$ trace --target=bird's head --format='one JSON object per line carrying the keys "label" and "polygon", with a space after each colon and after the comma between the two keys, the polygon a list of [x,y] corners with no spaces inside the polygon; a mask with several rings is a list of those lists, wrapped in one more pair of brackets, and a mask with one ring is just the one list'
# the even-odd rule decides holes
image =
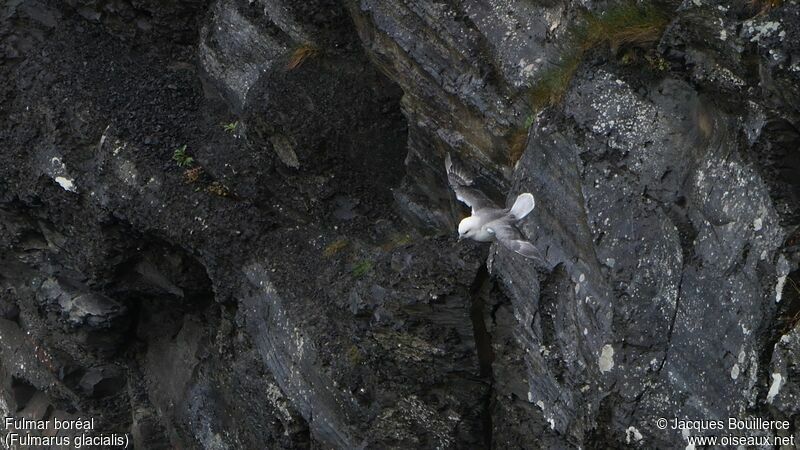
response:
{"label": "bird's head", "polygon": [[471,238],[477,233],[479,226],[479,219],[476,217],[470,216],[461,220],[458,227],[459,240],[466,238]]}

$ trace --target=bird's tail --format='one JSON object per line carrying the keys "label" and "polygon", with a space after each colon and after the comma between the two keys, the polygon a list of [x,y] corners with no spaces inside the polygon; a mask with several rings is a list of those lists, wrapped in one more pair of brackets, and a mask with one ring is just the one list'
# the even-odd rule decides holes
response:
{"label": "bird's tail", "polygon": [[538,261],[543,264],[545,264],[545,260],[542,254],[534,245],[529,242],[525,241],[515,241],[512,246],[514,251],[519,254],[527,258],[532,259]]}
{"label": "bird's tail", "polygon": [[516,220],[520,220],[527,216],[535,207],[535,201],[533,195],[529,193],[523,193],[518,196],[514,203],[509,212]]}

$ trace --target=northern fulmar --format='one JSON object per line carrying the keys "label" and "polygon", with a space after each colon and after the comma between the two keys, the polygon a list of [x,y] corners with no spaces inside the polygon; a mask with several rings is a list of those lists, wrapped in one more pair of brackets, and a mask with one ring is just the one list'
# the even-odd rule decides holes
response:
{"label": "northern fulmar", "polygon": [[536,247],[524,239],[520,231],[516,228],[515,223],[526,217],[535,208],[535,200],[531,193],[519,194],[511,208],[500,208],[482,192],[472,187],[474,179],[460,167],[454,164],[449,153],[444,160],[449,184],[455,193],[457,199],[471,208],[471,215],[461,220],[458,226],[459,240],[466,238],[481,242],[497,242],[510,250],[528,258],[543,261],[541,254]]}

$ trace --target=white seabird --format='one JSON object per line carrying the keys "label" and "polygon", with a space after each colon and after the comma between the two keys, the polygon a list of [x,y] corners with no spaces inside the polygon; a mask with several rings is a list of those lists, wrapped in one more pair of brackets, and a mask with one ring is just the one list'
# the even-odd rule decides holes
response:
{"label": "white seabird", "polygon": [[524,239],[520,231],[516,228],[515,223],[527,216],[535,208],[535,201],[532,193],[524,193],[519,195],[511,208],[500,208],[484,194],[480,191],[470,187],[474,180],[459,167],[453,164],[449,152],[444,160],[449,183],[456,195],[457,199],[471,208],[471,216],[464,218],[458,225],[459,240],[466,238],[481,242],[496,242],[513,251],[528,258],[544,261],[541,254],[531,243]]}

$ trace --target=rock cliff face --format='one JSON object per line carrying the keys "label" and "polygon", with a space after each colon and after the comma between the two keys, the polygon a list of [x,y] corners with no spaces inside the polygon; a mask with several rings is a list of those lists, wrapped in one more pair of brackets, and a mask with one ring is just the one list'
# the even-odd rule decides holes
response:
{"label": "rock cliff face", "polygon": [[[657,427],[657,418],[719,419],[753,417],[791,421],[791,430],[759,434],[800,437],[800,273],[800,6],[796,1],[659,3],[667,24],[653,41],[587,48],[570,73],[560,100],[542,108],[530,99],[533,88],[562,64],[586,10],[599,17],[616,6],[605,2],[506,0],[314,0],[303,2],[284,0],[10,0],[0,10],[0,415],[38,419],[96,417],[102,433],[128,433],[136,448],[672,448],[686,445],[687,432]],[[442,159],[449,152],[477,176],[480,186],[499,201],[532,191],[538,207],[520,229],[547,257],[531,262],[500,247],[455,242],[453,230],[463,213],[447,188]]]}

